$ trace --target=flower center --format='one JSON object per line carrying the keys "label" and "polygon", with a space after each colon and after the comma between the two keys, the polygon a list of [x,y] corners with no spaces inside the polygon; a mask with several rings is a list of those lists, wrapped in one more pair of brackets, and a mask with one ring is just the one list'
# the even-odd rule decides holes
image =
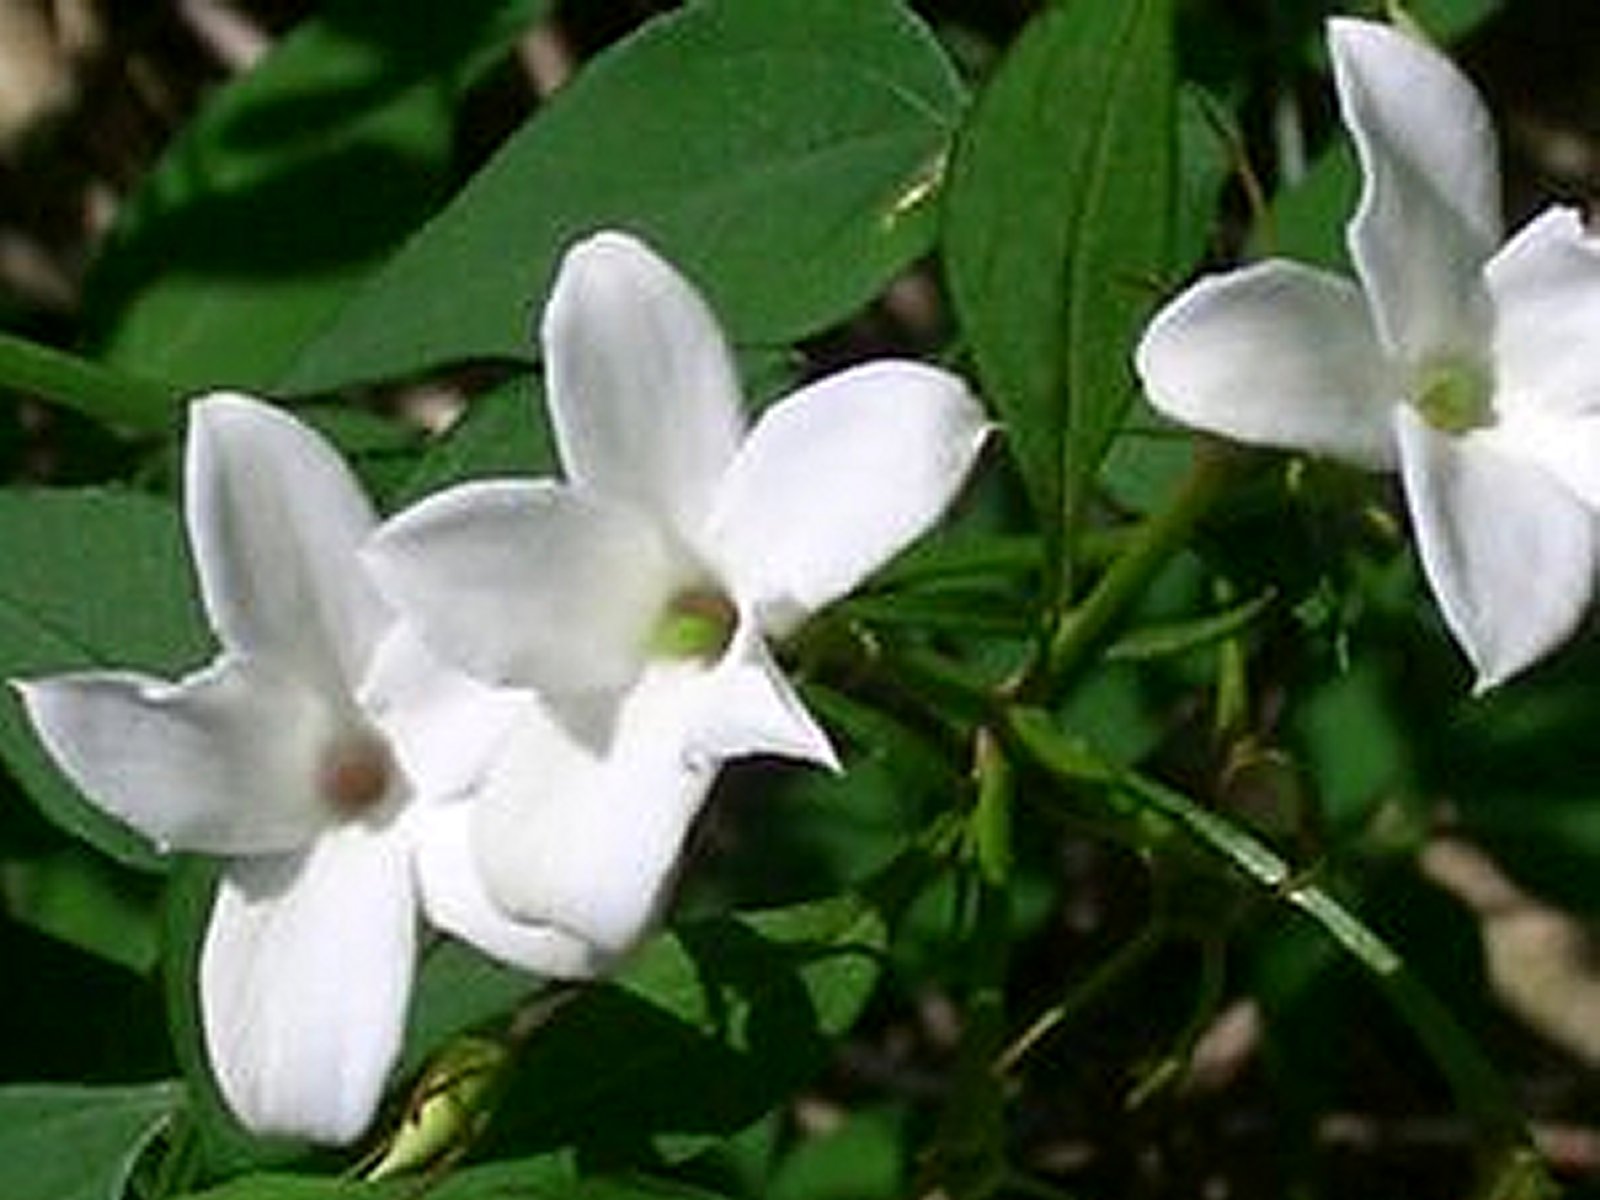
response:
{"label": "flower center", "polygon": [[720,592],[709,588],[690,588],[678,593],[668,602],[649,639],[649,649],[652,656],[677,660],[692,659],[710,662],[720,657],[730,643],[737,621],[737,612],[732,602]]}
{"label": "flower center", "polygon": [[1459,359],[1442,359],[1424,364],[1417,374],[1413,399],[1414,405],[1430,425],[1446,433],[1462,434],[1492,423],[1492,383],[1486,371],[1477,364]]}
{"label": "flower center", "polygon": [[318,788],[323,799],[340,818],[352,819],[364,816],[380,804],[388,793],[395,774],[395,766],[387,743],[375,732],[361,731],[340,736],[326,748],[319,766]]}

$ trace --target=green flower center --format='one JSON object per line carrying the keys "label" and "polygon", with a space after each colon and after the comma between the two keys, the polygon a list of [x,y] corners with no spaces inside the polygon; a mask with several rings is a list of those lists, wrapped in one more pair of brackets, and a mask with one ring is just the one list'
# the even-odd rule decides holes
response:
{"label": "green flower center", "polygon": [[737,612],[732,602],[720,592],[707,588],[691,588],[678,593],[667,604],[649,639],[649,650],[654,657],[678,660],[696,660],[711,662],[721,657],[731,640],[737,621]]}
{"label": "green flower center", "polygon": [[1425,364],[1418,373],[1412,403],[1429,424],[1445,433],[1462,434],[1492,423],[1492,383],[1487,373],[1477,364],[1457,359],[1444,359]]}

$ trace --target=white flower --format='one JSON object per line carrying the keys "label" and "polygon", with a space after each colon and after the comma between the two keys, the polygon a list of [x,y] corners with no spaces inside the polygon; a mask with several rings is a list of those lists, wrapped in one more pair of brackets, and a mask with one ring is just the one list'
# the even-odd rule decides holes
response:
{"label": "white flower", "polygon": [[937,519],[961,485],[987,432],[981,411],[962,383],[947,373],[909,362],[876,362],[828,377],[776,403],[745,433],[735,370],[715,318],[691,286],[644,245],[623,234],[602,232],[567,254],[544,315],[542,330],[551,421],[567,481],[476,482],[426,500],[383,527],[370,552],[379,585],[440,653],[491,683],[538,688],[549,711],[526,725],[487,785],[474,815],[474,842],[491,894],[520,919],[548,923],[612,950],[626,949],[649,921],[718,763],[733,755],[771,752],[834,765],[834,751],[770,656],[765,639],[790,632],[809,614],[847,592]]}
{"label": "white flower", "polygon": [[206,1045],[223,1094],[240,1119],[256,1130],[341,1143],[360,1134],[375,1110],[400,1043],[414,965],[418,895],[432,921],[507,958],[563,975],[591,970],[594,951],[554,931],[518,927],[492,906],[468,859],[465,795],[526,698],[489,689],[438,663],[380,601],[356,553],[377,522],[358,486],[333,450],[289,417],[241,396],[213,396],[194,404],[187,450],[185,512],[202,600],[222,653],[210,666],[175,683],[127,672],[94,671],[16,684],[43,744],[88,798],[165,847],[226,858],[202,951],[199,982]]}
{"label": "white flower", "polygon": [[1503,244],[1495,145],[1488,116],[1468,82],[1438,53],[1392,28],[1355,20],[1333,20],[1329,35],[1339,99],[1365,174],[1364,194],[1347,232],[1359,283],[1285,261],[1268,261],[1198,283],[1155,317],[1138,351],[1136,363],[1154,405],[1178,420],[1248,442],[1309,450],[1400,473],[1424,568],[1449,627],[1474,664],[1481,691],[1525,668],[1572,633],[1592,596],[1597,564],[1596,506],[1600,506],[1600,242],[1586,234],[1577,211],[1553,207]]}

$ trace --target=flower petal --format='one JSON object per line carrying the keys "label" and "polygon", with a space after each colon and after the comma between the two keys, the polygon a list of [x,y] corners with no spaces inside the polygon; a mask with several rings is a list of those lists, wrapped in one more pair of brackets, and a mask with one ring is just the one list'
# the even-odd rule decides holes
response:
{"label": "flower petal", "polygon": [[257,1132],[298,1136],[321,1142],[344,1143],[356,1138],[371,1121],[401,1043],[415,956],[415,897],[404,839],[354,823],[327,834],[308,854],[231,862],[219,888],[201,956],[200,987],[207,1048],[224,1097],[243,1123]]}
{"label": "flower petal", "polygon": [[543,317],[542,332],[551,418],[565,472],[572,482],[633,503],[679,532],[699,528],[712,502],[719,478],[735,452],[742,430],[740,389],[729,351],[716,319],[694,288],[642,242],[622,233],[606,231],[578,244],[565,257]]}
{"label": "flower petal", "polygon": [[745,441],[725,477],[699,551],[717,565],[739,602],[755,606],[771,632],[782,632],[808,614],[844,594],[933,524],[964,482],[988,430],[980,407],[957,376],[919,364],[884,360],[832,375],[782,400],[766,412]]}
{"label": "flower petal", "polygon": [[292,662],[305,678],[353,694],[367,659],[391,618],[356,559],[356,550],[377,522],[364,494],[338,455],[321,438],[284,413],[241,395],[215,394],[193,405],[186,461],[186,516],[204,604],[225,650]]}
{"label": "flower petal", "polygon": [[35,730],[60,767],[91,801],[165,847],[212,854],[274,853],[303,847],[329,820],[316,786],[320,755],[338,728],[337,717],[319,697],[283,673],[262,665],[223,661],[176,684],[127,672],[97,672],[65,675],[16,684]]}
{"label": "flower petal", "polygon": [[1335,19],[1329,23],[1329,42],[1344,120],[1354,140],[1365,175],[1365,189],[1348,231],[1351,255],[1367,292],[1381,340],[1395,356],[1414,367],[1434,359],[1480,356],[1488,344],[1492,317],[1480,272],[1499,243],[1502,228],[1496,143],[1489,116],[1472,86],[1443,54],[1390,26],[1359,20]]}
{"label": "flower petal", "polygon": [[1487,690],[1532,664],[1573,633],[1593,592],[1598,551],[1595,516],[1566,488],[1534,464],[1511,458],[1483,439],[1453,437],[1435,430],[1406,407],[1397,416],[1404,485],[1423,564],[1448,626],[1478,671],[1477,690]]}
{"label": "flower petal", "polygon": [[1481,431],[1476,437],[1508,456],[1536,464],[1565,486],[1591,510],[1600,513],[1600,413],[1581,416],[1548,416],[1536,413],[1523,414],[1520,409],[1496,425]]}
{"label": "flower petal", "polygon": [[504,755],[474,805],[472,843],[491,897],[520,921],[552,925],[612,956],[623,954],[645,935],[666,894],[683,840],[715,777],[715,762],[687,750],[683,717],[698,668],[675,664],[654,667],[640,679],[621,709],[614,738],[603,754],[595,754],[548,717],[536,712],[509,737]]}
{"label": "flower petal", "polygon": [[802,759],[836,771],[842,769],[829,739],[812,717],[769,653],[752,622],[742,624],[722,661],[709,673],[694,680],[688,739],[694,753],[718,760],[754,754],[769,754]]}
{"label": "flower petal", "polygon": [[469,834],[473,805],[471,801],[415,804],[406,814],[414,845],[414,861],[424,910],[432,925],[511,965],[549,977],[568,979],[596,977],[608,967],[611,960],[592,945],[552,925],[516,920],[491,900],[471,851]]}
{"label": "flower petal", "polygon": [[425,646],[409,623],[397,623],[377,649],[360,697],[363,708],[384,733],[416,797],[443,798],[464,793],[482,778],[492,755],[528,700],[524,692],[487,686],[447,666]]}
{"label": "flower petal", "polygon": [[585,493],[549,482],[498,481],[463,485],[430,497],[386,522],[364,554],[386,598],[415,623],[422,637],[436,652],[487,683],[536,688],[549,693],[582,695],[625,688],[641,669],[649,632],[675,584],[675,567],[647,521]]}
{"label": "flower petal", "polygon": [[1487,281],[1495,306],[1496,406],[1503,415],[1575,416],[1581,414],[1600,414],[1600,260],[1600,240],[1585,232],[1580,212],[1569,208],[1550,208],[1523,227],[1488,264]]}
{"label": "flower petal", "polygon": [[1136,350],[1136,367],[1153,406],[1183,424],[1248,443],[1322,453],[1370,467],[1392,467],[1394,456],[1390,410],[1403,399],[1402,384],[1385,363],[1359,290],[1343,278],[1286,261],[1270,261],[1199,281],[1156,314]]}

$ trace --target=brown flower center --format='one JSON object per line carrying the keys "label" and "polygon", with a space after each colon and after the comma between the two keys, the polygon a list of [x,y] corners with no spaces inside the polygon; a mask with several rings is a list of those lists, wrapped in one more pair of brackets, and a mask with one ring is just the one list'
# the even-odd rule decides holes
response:
{"label": "brown flower center", "polygon": [[325,802],[342,818],[351,819],[363,816],[379,805],[388,793],[396,770],[387,743],[373,732],[358,732],[340,737],[326,749],[319,767],[318,788]]}

